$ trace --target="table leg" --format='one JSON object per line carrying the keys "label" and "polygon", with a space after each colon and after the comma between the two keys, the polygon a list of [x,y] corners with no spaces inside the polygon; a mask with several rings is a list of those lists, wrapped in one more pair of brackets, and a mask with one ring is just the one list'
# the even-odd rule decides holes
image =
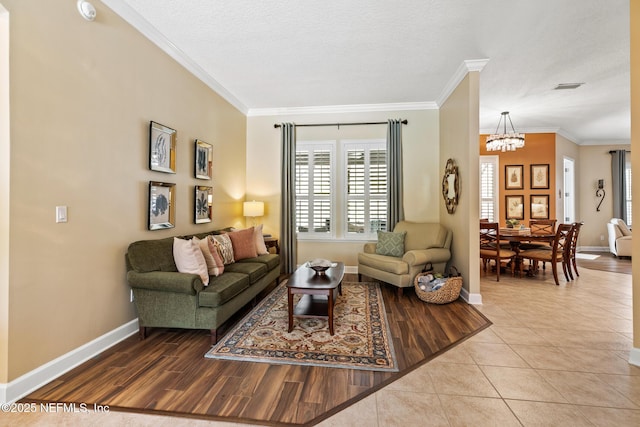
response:
{"label": "table leg", "polygon": [[291,291],[291,288],[288,288],[288,332],[291,332],[293,328],[293,295]]}
{"label": "table leg", "polygon": [[330,290],[328,297],[328,319],[330,335],[334,335],[333,311],[334,305],[334,290]]}

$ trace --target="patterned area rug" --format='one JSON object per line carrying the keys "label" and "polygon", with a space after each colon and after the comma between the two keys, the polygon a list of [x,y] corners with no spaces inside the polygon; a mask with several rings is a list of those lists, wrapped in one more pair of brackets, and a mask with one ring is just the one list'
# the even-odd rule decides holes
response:
{"label": "patterned area rug", "polygon": [[[288,333],[288,314],[286,281],[262,301],[205,355],[206,358],[269,363],[276,364],[291,364],[394,372],[398,371],[395,353],[392,345],[382,297],[378,283],[366,283],[346,282],[342,283],[342,295],[338,296],[334,308],[334,336],[329,335],[327,319],[295,318],[292,332]],[[294,302],[298,301],[300,296],[296,295]]]}

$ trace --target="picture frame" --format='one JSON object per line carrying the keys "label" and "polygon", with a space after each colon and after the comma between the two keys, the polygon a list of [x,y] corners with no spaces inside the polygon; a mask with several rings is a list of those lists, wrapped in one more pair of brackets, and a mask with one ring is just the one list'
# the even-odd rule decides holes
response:
{"label": "picture frame", "polygon": [[549,219],[549,195],[530,195],[530,215],[531,219]]}
{"label": "picture frame", "polygon": [[524,166],[522,165],[505,165],[505,190],[513,190],[524,189],[524,182],[523,178]]}
{"label": "picture frame", "polygon": [[149,166],[150,170],[168,173],[176,173],[176,147],[177,131],[173,129],[151,120],[149,135]]}
{"label": "picture frame", "polygon": [[194,220],[195,224],[208,223],[212,221],[212,210],[213,188],[208,186],[194,186]]}
{"label": "picture frame", "polygon": [[511,219],[524,220],[524,195],[506,195],[505,198],[505,206],[506,218],[507,220]]}
{"label": "picture frame", "polygon": [[148,214],[148,230],[154,230],[168,229],[175,227],[175,184],[162,182],[149,181]]}
{"label": "picture frame", "polygon": [[212,178],[213,149],[212,145],[198,139],[195,140],[194,174],[195,178],[208,180]]}
{"label": "picture frame", "polygon": [[549,164],[530,164],[530,189],[549,189]]}

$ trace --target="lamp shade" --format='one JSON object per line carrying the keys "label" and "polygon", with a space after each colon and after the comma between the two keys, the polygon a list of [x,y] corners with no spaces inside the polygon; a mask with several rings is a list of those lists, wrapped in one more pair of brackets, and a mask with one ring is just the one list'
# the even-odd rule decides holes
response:
{"label": "lamp shade", "polygon": [[264,202],[256,201],[251,201],[249,202],[244,202],[243,209],[243,215],[246,217],[259,217],[264,215]]}

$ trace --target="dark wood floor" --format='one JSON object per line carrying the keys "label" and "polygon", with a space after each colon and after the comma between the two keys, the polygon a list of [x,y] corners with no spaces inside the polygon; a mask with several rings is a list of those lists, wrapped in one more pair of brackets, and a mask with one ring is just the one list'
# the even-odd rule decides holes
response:
{"label": "dark wood floor", "polygon": [[[136,335],[129,338],[29,395],[22,401],[80,403],[109,405],[109,409],[273,425],[313,425],[397,379],[454,345],[490,325],[489,321],[473,307],[459,300],[447,305],[426,304],[419,300],[411,289],[402,297],[397,296],[395,287],[383,284],[382,289],[400,372],[392,373],[318,367],[267,364],[205,359],[204,355],[210,347],[208,334],[204,331],[154,329],[146,340],[140,342]],[[344,281],[357,281],[357,276],[347,274]]]}
{"label": "dark wood floor", "polygon": [[607,252],[582,252],[586,254],[599,255],[595,260],[589,260],[576,258],[578,268],[585,268],[597,270],[614,272],[618,273],[631,274],[632,262],[631,257],[619,257]]}

